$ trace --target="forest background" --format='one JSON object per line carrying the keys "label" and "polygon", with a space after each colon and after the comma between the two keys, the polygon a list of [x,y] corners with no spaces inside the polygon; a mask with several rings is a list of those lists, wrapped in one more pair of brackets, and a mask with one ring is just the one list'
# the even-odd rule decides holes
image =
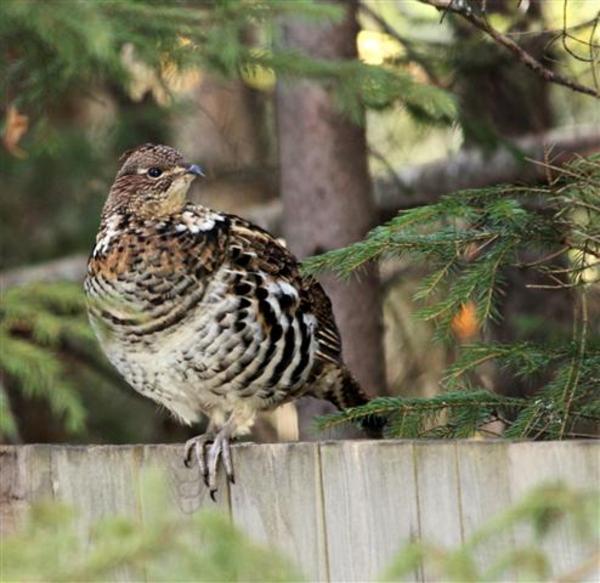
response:
{"label": "forest background", "polygon": [[[597,396],[600,329],[598,159],[592,156],[600,150],[599,62],[599,12],[594,0],[517,0],[457,1],[377,0],[360,2],[139,0],[42,2],[7,0],[0,5],[3,98],[1,230],[2,294],[0,309],[0,433],[8,442],[179,442],[198,430],[178,427],[166,414],[128,388],[100,354],[85,318],[81,281],[103,203],[122,151],[145,141],[170,143],[207,169],[208,178],[192,192],[194,201],[245,216],[281,235],[299,257],[318,255],[311,268],[330,268],[346,257],[386,258],[344,281],[321,274],[333,301],[350,367],[383,407],[397,414],[396,434],[433,435],[500,435],[514,427],[518,435],[537,438],[596,435],[600,413]],[[311,401],[264,418],[253,438],[266,441],[315,436],[312,417],[329,409]],[[347,256],[321,254],[355,242],[400,211],[398,222],[383,232],[383,248],[373,239]],[[438,277],[449,285],[434,290],[447,312],[421,311],[415,293]],[[457,240],[455,235],[493,224],[492,243]],[[539,243],[525,215],[549,220],[554,231]],[[451,286],[472,264],[496,267],[469,274],[486,286]],[[518,258],[497,245],[508,233],[519,242]],[[458,418],[448,411],[448,388],[456,390],[458,376]],[[414,217],[423,231],[408,230],[405,216]],[[524,193],[540,195],[529,205],[518,199]],[[449,198],[443,196],[474,187],[481,190]],[[544,407],[530,404],[546,389]],[[428,253],[443,246],[450,255]],[[417,255],[398,253],[408,245]],[[523,265],[545,267],[531,273]]]}

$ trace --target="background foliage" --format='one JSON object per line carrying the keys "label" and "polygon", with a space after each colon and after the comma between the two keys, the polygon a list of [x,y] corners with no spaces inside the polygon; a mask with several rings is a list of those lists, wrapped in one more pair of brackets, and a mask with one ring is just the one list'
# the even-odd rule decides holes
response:
{"label": "background foliage", "polygon": [[[489,154],[506,144],[516,159],[524,160],[512,137],[565,124],[597,122],[597,100],[540,81],[495,43],[452,14],[444,17],[417,2],[360,2],[359,60],[329,61],[282,49],[280,19],[292,13],[310,23],[337,22],[342,14],[339,4],[309,1],[145,0],[38,2],[6,0],[0,4],[0,80],[3,92],[3,146],[0,150],[3,184],[0,218],[0,268],[6,269],[89,251],[119,153],[143,141],[169,142],[208,156],[209,171],[218,186],[218,205],[226,206],[228,196],[219,177],[234,175],[236,204],[227,209],[243,213],[252,175],[277,176],[274,84],[278,79],[317,80],[331,90],[341,111],[367,126],[373,176],[398,183],[395,169],[469,146]],[[578,161],[564,173],[548,167],[546,184],[504,186],[460,193],[417,207],[408,193],[403,201],[409,210],[373,232],[365,242],[315,260],[309,268],[333,267],[346,274],[366,260],[385,259],[383,265],[404,274],[386,286],[388,374],[392,396],[373,401],[372,407],[390,414],[390,435],[467,436],[481,430],[537,438],[591,435],[597,431],[598,403],[591,391],[598,385],[598,202],[598,158]],[[0,303],[0,434],[13,441],[172,441],[187,436],[162,413],[127,389],[96,349],[87,324],[79,285],[59,282],[4,289]],[[598,15],[584,2],[552,2],[526,14],[516,1],[488,1],[489,22],[555,69],[594,87],[598,52]],[[254,168],[213,160],[197,142],[213,142],[214,135],[197,129],[192,144],[182,143],[182,127],[191,126],[210,104],[199,99],[196,88],[212,84],[240,94],[248,107],[233,107],[258,124],[249,133],[260,142]],[[567,319],[551,308],[542,316],[523,309],[514,320],[504,313],[505,298],[522,295],[538,298],[541,290],[526,285],[558,286],[545,292],[567,305]],[[244,159],[246,144],[231,146],[233,131],[225,124],[228,158]],[[412,321],[414,287],[422,307],[420,324]],[[534,279],[514,288],[514,273],[535,272]],[[334,421],[355,418],[372,410],[345,412]],[[467,344],[461,335],[461,324],[474,330]],[[511,372],[499,380],[489,370]],[[434,323],[440,344],[431,345]],[[439,396],[439,377],[444,369],[443,391]]]}
{"label": "background foliage", "polygon": [[[204,510],[185,520],[165,512],[164,493],[156,480],[150,479],[143,490],[152,493],[151,500],[146,500],[144,526],[124,517],[113,516],[97,522],[85,533],[78,532],[74,510],[52,503],[39,504],[31,509],[27,523],[21,531],[5,538],[0,563],[3,581],[105,581],[116,573],[128,573],[131,578],[158,581],[302,581],[301,572],[275,550],[257,545],[236,529],[224,515]],[[597,493],[572,490],[560,484],[538,487],[506,511],[491,518],[463,544],[454,548],[442,548],[426,542],[412,543],[403,547],[383,574],[383,580],[396,581],[412,577],[423,563],[435,571],[440,580],[462,582],[496,581],[513,577],[516,570],[524,580],[551,581],[550,563],[541,544],[559,526],[568,521],[573,527],[574,535],[588,541],[597,535],[593,517],[597,515],[599,498]],[[525,533],[517,550],[504,552],[498,540],[518,527]],[[483,544],[496,549],[493,560],[482,569],[476,559]],[[574,571],[590,569],[584,563]]]}

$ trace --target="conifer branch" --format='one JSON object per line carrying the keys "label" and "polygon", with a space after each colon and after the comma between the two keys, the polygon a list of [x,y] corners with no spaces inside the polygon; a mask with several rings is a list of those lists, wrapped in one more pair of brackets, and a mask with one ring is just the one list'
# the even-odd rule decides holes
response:
{"label": "conifer branch", "polygon": [[566,383],[562,398],[564,405],[564,413],[559,435],[562,440],[565,434],[570,411],[581,372],[581,364],[585,356],[586,345],[588,330],[588,307],[585,287],[579,291],[579,306],[576,304],[575,308],[576,312],[574,319],[574,324],[575,330],[578,334],[578,349],[577,354],[573,360],[568,382]]}
{"label": "conifer branch", "polygon": [[[551,284],[530,284],[551,289],[573,288],[581,296],[573,339],[554,345],[537,345],[525,342],[509,344],[478,344],[462,346],[460,355],[447,372],[443,383],[448,391],[430,399],[382,398],[324,419],[323,424],[352,422],[374,415],[388,417],[387,435],[401,437],[462,437],[471,435],[493,420],[502,420],[505,436],[536,439],[559,439],[589,436],[589,432],[575,425],[583,419],[593,422],[600,419],[600,400],[594,392],[599,383],[600,349],[590,330],[586,290],[593,282],[581,275],[593,266],[589,249],[599,249],[600,215],[597,211],[597,183],[600,179],[600,156],[575,160],[546,187],[525,188],[505,186],[460,192],[443,198],[436,204],[403,212],[387,224],[373,230],[364,241],[310,259],[304,266],[309,274],[329,269],[344,277],[369,261],[405,255],[410,260],[431,265],[431,274],[423,279],[414,298],[426,304],[417,314],[436,323],[438,337],[449,338],[455,316],[468,300],[476,305],[479,325],[499,317],[498,301],[502,295],[502,272],[509,267],[533,270],[550,279]],[[488,391],[474,389],[464,380],[465,374],[490,361],[524,378],[551,371],[551,380],[531,398],[510,399]],[[543,254],[539,260],[524,263],[520,256],[533,248]],[[565,268],[552,263],[559,257],[569,262]],[[585,218],[572,210],[584,208]],[[544,205],[535,204],[542,197]]]}

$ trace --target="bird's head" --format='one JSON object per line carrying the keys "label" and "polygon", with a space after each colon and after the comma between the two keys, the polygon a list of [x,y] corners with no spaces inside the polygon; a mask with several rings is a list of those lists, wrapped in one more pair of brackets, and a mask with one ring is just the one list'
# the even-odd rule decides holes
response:
{"label": "bird's head", "polygon": [[120,159],[121,167],[111,188],[105,211],[124,210],[148,217],[157,217],[176,212],[184,206],[187,193],[192,182],[197,176],[204,176],[202,169],[198,165],[186,163],[181,153],[170,146],[150,144],[144,144],[123,154]]}

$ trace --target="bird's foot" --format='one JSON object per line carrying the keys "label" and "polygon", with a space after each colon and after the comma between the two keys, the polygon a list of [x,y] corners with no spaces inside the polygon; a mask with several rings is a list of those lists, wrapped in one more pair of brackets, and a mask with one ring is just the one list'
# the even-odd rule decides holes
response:
{"label": "bird's foot", "polygon": [[205,460],[206,453],[205,451],[206,447],[214,441],[216,434],[212,431],[207,431],[206,433],[194,437],[185,442],[184,463],[186,467],[191,468],[193,459],[195,458],[203,478],[205,484],[208,486],[208,467]]}
{"label": "bird's foot", "polygon": [[231,454],[229,437],[230,438],[229,432],[227,428],[223,428],[217,434],[208,452],[208,486],[212,500],[216,500],[214,496],[217,490],[216,479],[217,481],[217,471],[219,458],[221,458],[223,463],[227,479],[231,484],[235,483]]}
{"label": "bird's foot", "polygon": [[225,426],[218,433],[208,432],[204,434],[193,438],[187,441],[185,445],[185,457],[184,462],[187,467],[191,467],[192,459],[194,456],[197,462],[205,484],[209,490],[211,498],[215,501],[215,497],[217,490],[217,473],[219,458],[222,458],[223,463],[228,481],[233,484],[235,482],[229,442],[230,434],[229,428]]}

